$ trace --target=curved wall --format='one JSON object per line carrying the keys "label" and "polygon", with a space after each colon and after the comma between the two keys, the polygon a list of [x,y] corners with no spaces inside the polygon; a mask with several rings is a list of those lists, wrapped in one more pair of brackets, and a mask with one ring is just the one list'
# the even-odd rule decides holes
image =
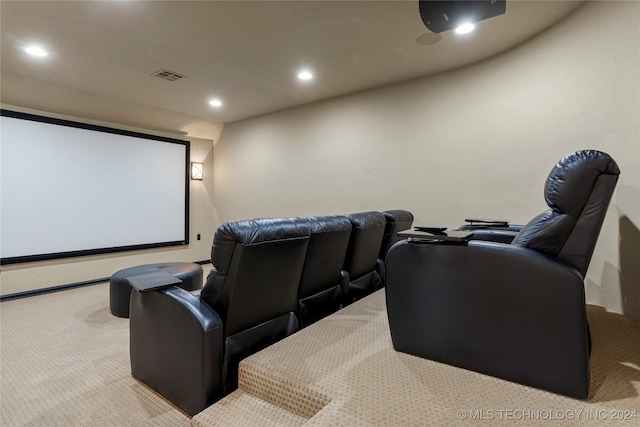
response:
{"label": "curved wall", "polygon": [[416,224],[452,226],[461,224],[467,216],[505,219],[522,224],[546,208],[542,194],[545,177],[558,159],[575,150],[590,148],[606,151],[618,161],[622,174],[586,279],[587,301],[640,320],[640,271],[635,260],[640,252],[640,97],[639,88],[640,4],[636,2],[588,2],[556,26],[516,48],[491,59],[463,69],[229,124],[214,149],[214,206],[216,223],[241,218],[345,213],[368,210],[409,209],[416,215]]}

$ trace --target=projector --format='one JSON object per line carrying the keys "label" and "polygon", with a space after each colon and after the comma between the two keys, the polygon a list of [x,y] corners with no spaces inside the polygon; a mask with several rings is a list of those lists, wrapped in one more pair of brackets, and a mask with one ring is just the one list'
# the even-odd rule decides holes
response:
{"label": "projector", "polygon": [[492,0],[458,1],[454,0],[444,1],[435,1],[419,0],[419,9],[422,20],[426,27],[431,31],[435,33],[439,33],[456,28],[463,24],[473,23],[503,14],[506,12],[506,0]]}

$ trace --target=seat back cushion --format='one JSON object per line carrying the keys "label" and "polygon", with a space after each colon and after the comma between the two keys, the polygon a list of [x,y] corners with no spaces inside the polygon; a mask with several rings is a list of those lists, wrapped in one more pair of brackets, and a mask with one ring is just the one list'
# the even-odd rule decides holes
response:
{"label": "seat back cushion", "polygon": [[305,298],[329,288],[340,284],[340,272],[343,266],[349,242],[351,231],[351,222],[345,216],[324,216],[309,218],[311,233],[300,284],[299,293],[300,298]]}
{"label": "seat back cushion", "polygon": [[366,212],[347,215],[352,224],[352,231],[344,267],[349,273],[352,281],[372,271],[376,270],[376,265],[386,225],[386,220],[383,214],[379,212]]}
{"label": "seat back cushion", "polygon": [[201,293],[201,298],[217,312],[223,320],[226,337],[291,312],[295,312],[297,301],[297,293],[311,228],[306,220],[297,218],[290,219],[260,219],[223,224],[216,232],[212,250],[212,261],[214,266]]}
{"label": "seat back cushion", "polygon": [[403,239],[396,234],[400,231],[411,229],[414,219],[413,213],[405,210],[391,210],[382,212],[387,222],[380,251],[379,257],[384,260],[389,248],[398,241]]}
{"label": "seat back cushion", "polygon": [[545,199],[550,209],[531,220],[515,237],[512,244],[530,248],[559,258],[573,265],[584,275],[587,269],[609,204],[620,172],[616,163],[608,154],[593,150],[583,150],[565,157],[553,168],[547,179],[545,187]]}

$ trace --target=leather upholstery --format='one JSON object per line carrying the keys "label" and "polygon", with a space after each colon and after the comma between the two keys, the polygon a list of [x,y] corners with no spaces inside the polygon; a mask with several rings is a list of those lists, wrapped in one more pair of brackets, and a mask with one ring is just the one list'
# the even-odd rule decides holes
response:
{"label": "leather upholstery", "polygon": [[581,274],[585,275],[611,198],[620,172],[618,167],[611,157],[604,153],[594,150],[586,150],[571,154],[560,160],[550,173],[545,186],[545,199],[550,209],[531,220],[515,237],[513,244],[534,249],[562,259],[574,265]]}
{"label": "leather upholstery", "polygon": [[383,214],[379,212],[364,212],[346,215],[352,225],[352,230],[344,266],[344,270],[349,273],[349,291],[348,300],[352,301],[363,297],[383,287],[382,277],[383,263],[378,257],[387,222]]}
{"label": "leather upholstery", "polygon": [[298,287],[311,230],[307,219],[295,218],[291,219],[261,219],[224,223],[215,233],[212,249],[213,269],[199,295],[185,295],[176,288],[161,292],[136,293],[130,321],[132,371],[134,375],[192,415],[200,411],[237,386],[237,367],[241,359],[295,332],[299,328],[295,313],[298,300]]}
{"label": "leather upholstery", "polygon": [[589,358],[587,325],[582,276],[571,266],[530,249],[507,244],[471,240],[468,245],[421,244],[400,242],[390,250],[387,258],[386,285],[387,309],[394,348],[399,351],[523,384],[579,398],[587,398],[589,382]]}
{"label": "leather upholstery", "polygon": [[[348,216],[325,216],[309,218],[263,219],[229,222],[220,226],[214,236],[211,252],[213,267],[202,290],[190,293],[175,287],[164,290],[132,294],[130,328],[132,374],[191,415],[196,414],[237,387],[238,365],[242,359],[297,331],[301,324],[306,325],[340,308],[345,295],[352,285],[364,295],[380,286],[380,262],[377,258],[386,221],[382,213],[370,212]],[[346,264],[352,268],[354,280],[350,282],[349,273],[342,269]]]}
{"label": "leather upholstery", "polygon": [[297,291],[310,234],[310,226],[306,220],[298,218],[289,219],[258,219],[222,224],[215,233],[212,248],[212,261],[214,268],[209,274],[201,293],[201,298],[220,315],[225,325],[225,335],[227,336],[295,310],[297,302]]}
{"label": "leather upholstery", "polygon": [[311,229],[311,234],[308,246],[298,292],[298,315],[303,327],[339,309],[346,289],[342,289],[341,273],[347,250],[352,227],[349,219],[344,216],[320,216],[308,218]]}
{"label": "leather upholstery", "polygon": [[465,231],[471,231],[475,234],[470,238],[473,240],[480,240],[507,243],[511,243],[515,237],[522,229],[524,225],[508,225],[504,226],[498,225],[476,224],[466,224],[458,228],[458,230]]}
{"label": "leather upholstery", "polygon": [[379,257],[384,261],[389,248],[402,239],[396,234],[400,231],[411,229],[413,224],[414,218],[413,214],[411,212],[404,210],[390,210],[381,212],[385,216],[386,222],[386,226],[380,250]]}
{"label": "leather upholstery", "polygon": [[458,229],[464,231],[471,231],[474,233],[471,237],[472,240],[479,240],[495,242],[506,243],[512,243],[515,237],[519,231],[511,230],[494,229],[487,227],[477,228],[473,228],[476,226],[463,226]]}
{"label": "leather upholstery", "polygon": [[587,398],[589,393],[589,338],[583,280],[619,174],[618,166],[606,153],[586,149],[563,158],[550,173],[545,188],[545,196],[550,210],[536,217],[523,228],[511,244],[472,240],[467,245],[400,243],[391,248],[387,256],[386,275],[387,306],[393,345],[400,351],[578,398]]}
{"label": "leather upholstery", "polygon": [[193,294],[176,287],[160,291],[140,293],[134,290],[131,297],[130,336],[130,355],[132,374],[189,414],[194,415],[223,396],[223,379],[221,373],[223,361],[223,327],[221,319],[209,306],[202,302],[197,293]]}
{"label": "leather upholstery", "polygon": [[110,309],[112,314],[116,316],[128,318],[130,311],[130,298],[133,289],[126,278],[133,276],[158,271],[166,271],[182,281],[179,286],[183,289],[190,290],[195,290],[200,289],[203,285],[203,270],[201,266],[195,263],[177,262],[161,263],[149,264],[127,268],[114,273],[110,278]]}

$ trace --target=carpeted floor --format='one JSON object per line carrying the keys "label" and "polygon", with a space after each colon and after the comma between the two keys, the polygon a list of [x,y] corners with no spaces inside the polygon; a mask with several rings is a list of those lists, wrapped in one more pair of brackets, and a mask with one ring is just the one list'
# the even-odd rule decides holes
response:
{"label": "carpeted floor", "polygon": [[528,425],[623,426],[640,425],[640,324],[620,315],[606,312],[603,308],[589,305],[587,311],[593,338],[593,350],[590,364],[591,378],[589,399],[579,400],[522,385],[394,351],[392,346],[387,317],[384,291],[380,291],[240,362],[239,390],[193,417],[196,427],[258,425],[261,418],[278,420],[281,425],[330,427],[339,426],[411,426]]}
{"label": "carpeted floor", "polygon": [[94,286],[0,303],[1,328],[0,379],[0,426],[190,426],[190,418],[144,385],[135,380],[130,374],[128,319],[113,317],[109,310],[109,284],[99,284]]}
{"label": "carpeted floor", "polygon": [[[340,319],[324,319],[317,329],[320,335],[295,335],[282,342],[295,347],[291,350],[279,345],[244,364],[258,373],[262,367],[279,366],[268,371],[270,378],[299,380],[301,371],[305,376],[308,399],[301,403],[299,396],[287,396],[291,403],[273,402],[259,396],[258,384],[248,385],[194,418],[198,425],[400,425],[492,425],[499,421],[509,424],[638,425],[640,418],[615,421],[614,416],[625,416],[625,411],[640,411],[640,324],[596,306],[587,307],[594,343],[591,365],[591,393],[588,401],[579,401],[388,350],[389,338],[382,333],[387,317],[382,308],[383,294],[374,295],[360,304],[355,304],[340,314]],[[128,349],[128,320],[110,315],[108,283],[69,291],[1,303],[0,404],[0,426],[188,426],[192,421],[188,416],[131,376]],[[524,420],[495,417],[522,417],[523,413],[497,412],[523,409],[535,411],[523,415],[552,416],[581,416],[573,419]],[[348,369],[358,364],[365,366],[371,377],[349,374]],[[416,393],[423,397],[399,408],[392,403]],[[361,351],[353,346],[351,333],[361,336]],[[333,362],[335,358],[349,362],[342,367]],[[420,417],[412,417],[417,401]],[[344,329],[343,319],[355,327]],[[352,393],[362,388],[366,391],[357,396]],[[400,361],[396,371],[390,367]]]}

